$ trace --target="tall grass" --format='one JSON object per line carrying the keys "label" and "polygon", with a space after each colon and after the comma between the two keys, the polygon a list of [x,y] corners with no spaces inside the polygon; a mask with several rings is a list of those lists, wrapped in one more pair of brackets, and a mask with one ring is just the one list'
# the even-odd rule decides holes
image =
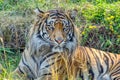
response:
{"label": "tall grass", "polygon": [[2,64],[0,67],[0,72],[1,70],[0,76],[0,80],[14,80],[13,75],[12,71],[13,73],[13,68],[14,70],[17,65],[20,59],[20,54],[18,54],[14,52],[10,51],[13,50],[9,48],[5,48],[4,45],[3,39],[4,38],[0,37],[0,43],[2,43],[2,47],[0,47],[0,64]]}

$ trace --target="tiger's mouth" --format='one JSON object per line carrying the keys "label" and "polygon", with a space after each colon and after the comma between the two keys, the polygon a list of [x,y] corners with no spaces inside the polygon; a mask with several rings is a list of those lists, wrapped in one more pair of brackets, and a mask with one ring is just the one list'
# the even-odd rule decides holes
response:
{"label": "tiger's mouth", "polygon": [[65,48],[66,42],[62,42],[61,44],[55,43],[57,42],[52,42],[50,45],[52,53],[53,52],[61,52],[65,51]]}

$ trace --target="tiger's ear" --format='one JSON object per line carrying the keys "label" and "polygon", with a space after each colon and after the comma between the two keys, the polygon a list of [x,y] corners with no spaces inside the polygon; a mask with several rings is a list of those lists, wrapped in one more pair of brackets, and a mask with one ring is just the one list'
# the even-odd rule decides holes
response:
{"label": "tiger's ear", "polygon": [[38,8],[33,11],[37,14],[36,15],[40,17],[40,18],[44,16],[43,15],[46,13],[42,11]]}
{"label": "tiger's ear", "polygon": [[68,10],[68,14],[70,18],[71,18],[74,22],[77,15],[78,10],[76,9],[72,9],[74,10]]}

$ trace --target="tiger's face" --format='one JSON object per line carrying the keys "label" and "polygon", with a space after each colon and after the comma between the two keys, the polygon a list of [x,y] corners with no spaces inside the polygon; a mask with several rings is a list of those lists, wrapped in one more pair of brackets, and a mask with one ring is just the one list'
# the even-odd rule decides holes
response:
{"label": "tiger's face", "polygon": [[72,20],[71,16],[70,16],[63,11],[59,10],[52,10],[47,12],[43,12],[39,10],[37,11],[38,13],[38,15],[40,19],[39,18],[37,25],[38,23],[38,30],[37,35],[39,35],[39,38],[43,40],[46,43],[48,43],[48,46],[49,44],[52,51],[53,52],[62,52],[66,50],[69,50],[70,52],[73,51],[73,50],[75,47],[77,43],[77,41],[75,31],[75,27]]}

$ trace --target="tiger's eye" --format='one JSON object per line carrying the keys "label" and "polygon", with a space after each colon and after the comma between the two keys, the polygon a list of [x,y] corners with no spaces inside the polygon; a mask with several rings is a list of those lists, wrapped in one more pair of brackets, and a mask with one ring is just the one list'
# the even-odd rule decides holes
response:
{"label": "tiger's eye", "polygon": [[68,32],[69,31],[69,27],[65,27],[67,28],[63,28],[64,33],[65,32]]}

